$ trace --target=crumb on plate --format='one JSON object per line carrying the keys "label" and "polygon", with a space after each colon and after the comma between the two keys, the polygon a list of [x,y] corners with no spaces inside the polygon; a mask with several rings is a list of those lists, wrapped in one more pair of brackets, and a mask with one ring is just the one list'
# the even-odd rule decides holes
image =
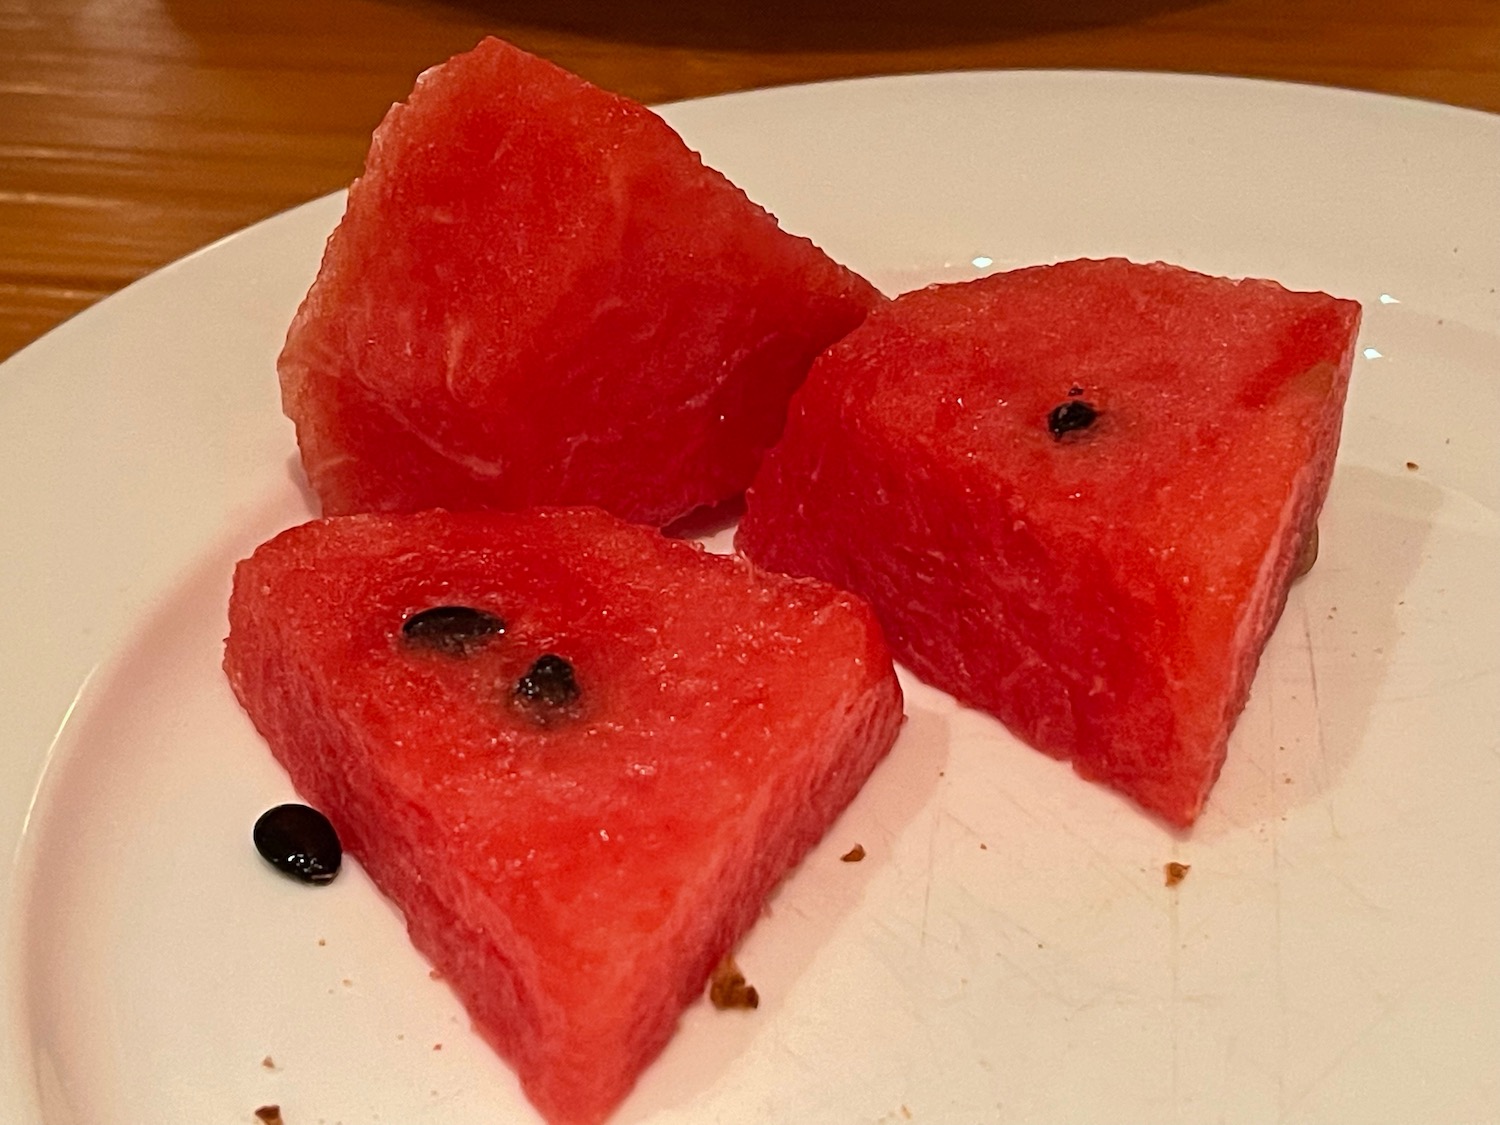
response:
{"label": "crumb on plate", "polygon": [[711,1003],[717,1010],[738,1009],[754,1009],[758,1007],[759,999],[757,989],[747,984],[744,974],[739,970],[732,954],[726,954],[715,969],[711,977],[709,995]]}

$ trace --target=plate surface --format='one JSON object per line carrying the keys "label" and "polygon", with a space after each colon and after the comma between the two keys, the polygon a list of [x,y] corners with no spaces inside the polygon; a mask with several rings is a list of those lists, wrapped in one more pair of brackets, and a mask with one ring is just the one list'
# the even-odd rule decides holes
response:
{"label": "plate surface", "polygon": [[[895,1122],[1476,1122],[1500,1117],[1500,515],[1500,118],[1399,99],[1235,80],[1046,72],[924,76],[783,89],[677,105],[664,111],[691,143],[784,221],[890,290],[1032,262],[1117,254],[1326,290],[1362,301],[1367,316],[1317,568],[1292,592],[1206,813],[1193,833],[1177,836],[908,677],[910,723],[890,760],[775,899],[738,958],[764,1000],[755,1014],[688,1011],[681,1032],[614,1119],[622,1125]],[[289,1123],[535,1121],[508,1069],[470,1035],[459,1006],[406,944],[400,922],[357,870],[315,891],[268,875],[248,843],[254,816],[290,793],[217,671],[231,564],[265,537],[311,514],[277,396],[273,357],[342,204],[331,197],[266,222],[153,275],[49,335],[0,367],[0,525],[7,530],[0,589],[11,623],[0,661],[0,1121],[22,1125],[252,1122],[255,1106],[279,1102]],[[1191,865],[1180,886],[1163,885],[1167,861]],[[857,841],[865,862],[837,861]]]}

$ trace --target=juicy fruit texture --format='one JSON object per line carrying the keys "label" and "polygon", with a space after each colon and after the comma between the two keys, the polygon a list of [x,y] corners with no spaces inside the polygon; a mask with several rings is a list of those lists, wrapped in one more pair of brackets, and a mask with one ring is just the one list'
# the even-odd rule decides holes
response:
{"label": "juicy fruit texture", "polygon": [[653,526],[740,494],[782,426],[789,397],[820,350],[852,329],[884,297],[808,241],[791,235],[696,155],[655,113],[492,38],[421,76],[407,103],[394,106],[374,135],[364,174],[351,186],[345,216],[327,244],[321,271],[290,328],[279,364],[284,410],[295,422],[305,471],[327,514],[589,503]]}
{"label": "juicy fruit texture", "polygon": [[[899,660],[962,701],[992,712],[1023,738],[1179,826],[1194,822],[1221,767],[1230,730],[1244,706],[1262,647],[1282,610],[1295,561],[1314,526],[1330,482],[1359,318],[1358,304],[1257,280],[1234,281],[1116,259],[1031,268],[903,295],[820,358],[795,399],[784,438],[768,457],[749,493],[737,545],[762,565],[825,579],[869,599]],[[1054,412],[1070,401],[1088,403],[1092,417],[1071,410],[1065,426]]]}
{"label": "juicy fruit texture", "polygon": [[[365,515],[313,521],[266,543],[236,571],[224,665],[236,694],[303,796],[330,816],[346,848],[405,914],[412,940],[460,994],[478,1029],[513,1063],[531,1100],[552,1123],[598,1122],[608,1114],[671,1035],[679,1014],[758,915],[769,892],[831,824],[894,741],[903,713],[889,652],[867,607],[824,584],[771,574],[587,508],[520,513]],[[411,640],[402,623],[436,606],[473,608],[505,623],[478,643],[447,650]],[[547,655],[568,665],[576,693],[541,720],[513,692]]]}

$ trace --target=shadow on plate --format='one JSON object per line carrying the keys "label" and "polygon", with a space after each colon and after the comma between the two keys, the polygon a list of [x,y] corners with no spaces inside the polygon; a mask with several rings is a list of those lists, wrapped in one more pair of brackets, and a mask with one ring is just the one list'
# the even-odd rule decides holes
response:
{"label": "shadow on plate", "polygon": [[1425,589],[1418,581],[1442,495],[1431,483],[1354,464],[1340,464],[1320,520],[1322,548],[1314,571],[1294,589],[1261,663],[1245,713],[1230,741],[1230,758],[1202,821],[1179,837],[1199,844],[1285,818],[1298,808],[1327,805],[1357,754],[1390,754],[1391,729],[1372,728],[1372,718],[1403,635],[1399,606]]}

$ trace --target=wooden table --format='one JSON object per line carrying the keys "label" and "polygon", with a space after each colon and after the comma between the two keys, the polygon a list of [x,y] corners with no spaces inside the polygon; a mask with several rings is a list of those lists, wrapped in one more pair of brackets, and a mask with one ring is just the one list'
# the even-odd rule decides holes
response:
{"label": "wooden table", "polygon": [[255,0],[0,0],[0,360],[91,303],[155,268],[232,230],[345,184],[360,168],[369,133],[390,103],[404,96],[419,70],[496,33],[616,91],[653,102],[832,77],[967,68],[1058,67],[1174,70],[1270,77],[1381,91],[1500,111],[1500,0],[654,0]]}

